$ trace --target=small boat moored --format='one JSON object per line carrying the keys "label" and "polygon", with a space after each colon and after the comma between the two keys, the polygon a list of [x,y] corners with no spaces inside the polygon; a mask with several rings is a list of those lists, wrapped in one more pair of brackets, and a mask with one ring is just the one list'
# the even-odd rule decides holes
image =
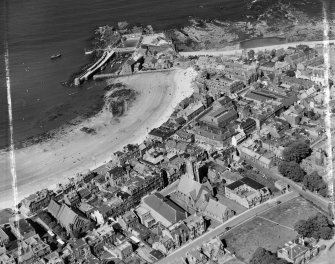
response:
{"label": "small boat moored", "polygon": [[59,54],[55,54],[57,55],[53,55],[49,58],[52,60],[59,58],[63,55]]}
{"label": "small boat moored", "polygon": [[85,51],[85,55],[89,55],[93,54],[94,50],[85,50],[84,53]]}

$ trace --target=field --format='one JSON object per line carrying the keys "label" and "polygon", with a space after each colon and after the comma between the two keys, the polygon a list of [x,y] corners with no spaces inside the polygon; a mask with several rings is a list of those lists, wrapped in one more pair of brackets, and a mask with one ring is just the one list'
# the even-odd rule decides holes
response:
{"label": "field", "polygon": [[297,234],[293,229],[294,223],[300,219],[305,219],[317,213],[318,209],[301,197],[298,197],[286,203],[284,203],[258,216],[227,233],[224,237],[228,250],[235,253],[238,258],[244,262],[248,262],[254,252],[258,247],[262,247],[273,252],[282,246],[287,242],[295,238]]}

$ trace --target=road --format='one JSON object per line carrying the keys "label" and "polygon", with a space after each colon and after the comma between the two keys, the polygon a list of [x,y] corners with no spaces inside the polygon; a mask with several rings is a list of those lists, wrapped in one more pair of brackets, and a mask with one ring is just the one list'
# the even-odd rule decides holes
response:
{"label": "road", "polygon": [[330,202],[330,201],[318,195],[307,190],[303,190],[301,186],[293,181],[283,176],[278,172],[278,168],[274,167],[270,169],[266,169],[250,161],[246,161],[249,163],[260,171],[265,175],[267,175],[277,180],[282,180],[284,181],[293,189],[306,199],[312,202],[316,205],[323,209],[326,212],[328,212],[328,206]]}
{"label": "road", "polygon": [[[184,52],[180,52],[180,56],[181,55],[185,57],[192,56],[224,56],[241,54],[243,50],[244,49],[233,49],[231,50],[204,50],[198,51]],[[286,48],[299,45],[304,45],[313,46],[324,43],[324,41],[303,41],[301,42],[295,42],[277,45],[268,46],[264,46],[253,48],[252,48],[255,52],[266,49],[269,50],[275,49]],[[335,43],[335,40],[329,40],[329,44],[331,43]]]}
{"label": "road", "polygon": [[251,219],[257,215],[273,208],[277,206],[276,200],[280,200],[283,203],[288,201],[298,196],[296,192],[290,192],[270,200],[238,215],[233,217],[222,224],[218,226],[214,229],[209,231],[203,235],[193,240],[179,248],[169,255],[156,263],[161,264],[167,264],[180,263],[185,254],[190,251],[199,247],[208,241],[212,238],[220,235],[224,232],[226,227],[232,227],[228,232],[230,232],[238,226]]}

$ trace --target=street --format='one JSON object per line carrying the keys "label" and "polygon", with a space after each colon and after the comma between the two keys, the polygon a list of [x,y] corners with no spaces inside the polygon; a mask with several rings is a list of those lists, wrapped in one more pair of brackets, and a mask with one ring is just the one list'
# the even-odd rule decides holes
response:
{"label": "street", "polygon": [[277,167],[273,167],[270,169],[266,169],[260,166],[259,165],[249,161],[246,161],[249,163],[254,167],[264,174],[264,175],[272,177],[273,179],[285,181],[291,188],[297,192],[306,199],[313,203],[322,209],[326,212],[328,212],[328,206],[330,202],[330,201],[314,193],[307,190],[303,190],[301,186],[293,181],[283,176],[278,172],[278,168]]}
{"label": "street", "polygon": [[[180,263],[182,258],[184,258],[186,253],[201,246],[212,238],[219,236],[225,232],[230,232],[240,225],[256,216],[257,215],[278,206],[276,202],[277,200],[281,200],[281,204],[290,200],[298,196],[296,192],[290,192],[270,200],[253,208],[233,217],[225,222],[214,229],[207,232],[203,235],[189,242],[177,249],[172,253],[163,259],[156,263],[165,264]],[[226,226],[232,228],[228,231],[225,231]]]}

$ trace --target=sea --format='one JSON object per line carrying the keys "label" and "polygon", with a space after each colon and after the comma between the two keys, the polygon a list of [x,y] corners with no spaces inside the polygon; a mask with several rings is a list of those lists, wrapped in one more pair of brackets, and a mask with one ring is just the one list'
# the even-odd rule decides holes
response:
{"label": "sea", "polygon": [[[84,49],[90,47],[94,30],[103,25],[112,25],[120,21],[126,21],[132,24],[152,25],[155,31],[181,27],[189,22],[189,18],[218,19],[225,21],[232,21],[245,20],[247,7],[252,0],[94,0],[0,0],[0,149],[9,144],[9,134],[6,75],[10,77],[10,88],[12,100],[14,142],[19,142],[27,138],[39,135],[51,129],[57,128],[75,117],[87,108],[94,107],[91,99],[101,96],[103,84],[91,82],[79,87],[65,87],[60,83],[68,80],[72,73],[77,72],[84,65],[88,63],[88,58],[84,54]],[[292,0],[296,4],[301,3],[302,8],[315,15],[322,15],[320,0]],[[4,57],[6,43],[8,44],[9,66],[7,70]],[[50,60],[50,55],[62,53],[61,59]],[[52,112],[60,109],[64,110],[60,116],[52,117]],[[329,0],[327,10],[333,10],[331,4],[333,0]],[[45,127],[45,119],[54,120]]]}

